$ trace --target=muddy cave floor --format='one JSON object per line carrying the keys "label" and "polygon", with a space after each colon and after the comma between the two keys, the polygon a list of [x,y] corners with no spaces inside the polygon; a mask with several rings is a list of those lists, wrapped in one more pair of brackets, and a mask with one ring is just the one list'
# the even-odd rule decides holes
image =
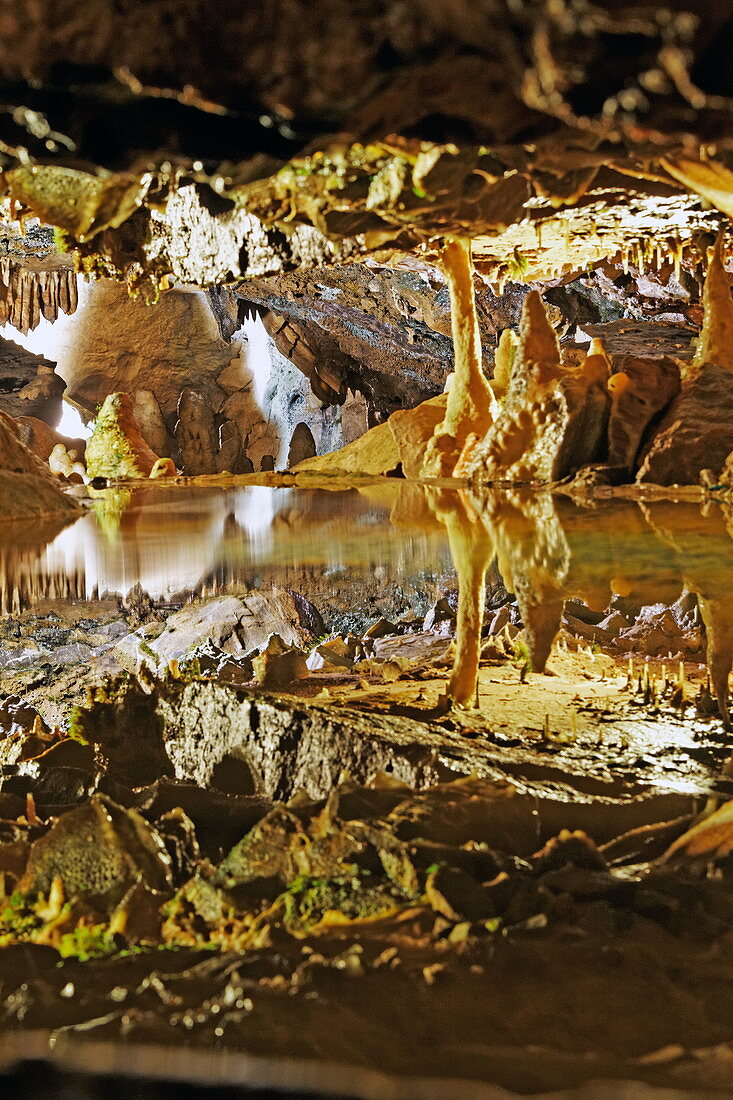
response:
{"label": "muddy cave floor", "polygon": [[592,640],[595,616],[569,603],[544,673],[531,672],[511,599],[487,610],[476,708],[446,711],[443,699],[452,656],[455,578],[443,567],[414,590],[382,581],[380,612],[419,607],[381,625],[358,661],[323,665],[279,688],[255,683],[245,657],[206,642],[159,674],[121,669],[119,642],[132,634],[155,645],[171,617],[230,598],[231,583],[183,605],[165,600],[36,599],[3,618],[1,712],[6,730],[0,792],[0,865],[5,877],[0,917],[0,1064],[49,1055],[66,1068],[123,1066],[134,1043],[139,1072],[171,1077],[171,1047],[192,1080],[255,1080],[333,1095],[492,1095],[491,1086],[529,1094],[622,1079],[680,1090],[728,1092],[733,1074],[733,908],[729,762],[733,744],[708,689],[703,649],[687,654],[680,635],[657,657]]}

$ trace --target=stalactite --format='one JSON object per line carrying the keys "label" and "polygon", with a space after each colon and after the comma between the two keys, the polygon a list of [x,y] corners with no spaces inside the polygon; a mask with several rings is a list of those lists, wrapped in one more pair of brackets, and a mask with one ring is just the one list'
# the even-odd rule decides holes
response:
{"label": "stalactite", "polygon": [[36,271],[19,267],[6,258],[0,262],[0,324],[9,324],[24,334],[36,329],[42,318],[51,322],[55,321],[60,313],[73,314],[78,306],[77,277],[73,271],[66,269],[56,269],[48,271]]}

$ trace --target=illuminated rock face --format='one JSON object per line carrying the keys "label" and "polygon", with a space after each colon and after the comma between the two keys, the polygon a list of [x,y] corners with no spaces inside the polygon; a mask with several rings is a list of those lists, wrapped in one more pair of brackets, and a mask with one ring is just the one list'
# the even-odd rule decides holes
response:
{"label": "illuminated rock face", "polygon": [[562,363],[556,336],[549,324],[540,295],[534,290],[525,301],[518,344],[501,409],[484,438],[478,442],[465,468],[467,477],[483,481],[556,481],[602,455],[609,405],[606,383],[608,371],[601,356],[588,356],[588,370]]}
{"label": "illuminated rock face", "polygon": [[106,398],[97,418],[94,430],[86,449],[87,473],[91,479],[98,476],[111,478],[132,479],[148,478],[159,457],[152,451],[143,438],[134,416],[132,399],[129,394],[115,393]]}
{"label": "illuminated rock face", "polygon": [[11,520],[59,514],[74,518],[78,511],[76,503],[64,494],[48,468],[36,455],[21,442],[18,429],[13,419],[0,411],[0,522]]}
{"label": "illuminated rock face", "polygon": [[451,300],[451,313],[455,366],[444,419],[436,428],[425,452],[422,474],[428,477],[444,477],[451,476],[469,438],[482,439],[492,421],[493,393],[482,372],[481,342],[474,291],[470,240],[451,241],[443,251],[443,262],[448,278]]}
{"label": "illuminated rock face", "polygon": [[657,359],[646,359],[634,356],[625,356],[617,365],[620,369],[608,380],[612,400],[608,431],[608,465],[632,470],[645,432],[654,417],[664,409],[680,391],[680,371],[676,362],[667,356]]}
{"label": "illuminated rock face", "polygon": [[664,485],[677,484],[697,484],[703,471],[710,470],[713,480],[719,477],[733,448],[733,305],[728,278],[723,265],[721,236],[711,260],[705,285],[703,326],[692,367],[684,375],[680,392],[671,405],[645,454],[637,480]]}

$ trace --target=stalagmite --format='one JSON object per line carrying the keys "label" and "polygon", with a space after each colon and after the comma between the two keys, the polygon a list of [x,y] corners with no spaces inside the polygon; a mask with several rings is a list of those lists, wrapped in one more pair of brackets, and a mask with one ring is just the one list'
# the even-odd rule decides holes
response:
{"label": "stalagmite", "polygon": [[108,395],[97,417],[94,430],[86,449],[87,474],[91,478],[98,476],[127,479],[147,478],[159,459],[144,440],[134,416],[132,399],[129,394],[120,392]]}
{"label": "stalagmite", "polygon": [[[484,437],[461,462],[461,474],[480,481],[555,481],[600,456],[604,445],[609,403],[607,384],[609,369],[607,358],[596,344],[583,367],[562,360],[556,335],[548,319],[542,299],[533,289],[524,300],[519,335],[500,415],[496,415]],[[510,348],[505,344],[500,357],[502,380],[506,377],[506,364]]]}
{"label": "stalagmite", "polygon": [[445,417],[438,426],[426,450],[423,466],[423,477],[450,477],[469,437],[483,438],[492,421],[493,394],[482,370],[481,342],[474,291],[470,241],[465,239],[450,241],[442,251],[442,262],[448,278],[451,302],[451,321],[455,360],[455,372],[449,394]]}
{"label": "stalagmite", "polygon": [[676,484],[697,484],[703,471],[710,470],[714,478],[719,477],[733,446],[733,302],[730,295],[730,286],[723,262],[723,237],[720,233],[709,265],[704,292],[704,320],[693,363],[683,374],[681,392],[672,402],[643,458],[637,480],[665,485]]}

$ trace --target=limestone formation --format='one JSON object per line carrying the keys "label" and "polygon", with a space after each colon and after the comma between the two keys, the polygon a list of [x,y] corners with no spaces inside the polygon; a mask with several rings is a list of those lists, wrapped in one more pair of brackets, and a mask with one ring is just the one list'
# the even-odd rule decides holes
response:
{"label": "limestone formation", "polygon": [[86,447],[86,440],[81,438],[73,439],[62,435],[57,431],[49,426],[46,422],[35,417],[26,416],[16,418],[16,423],[21,441],[39,458],[44,462],[48,462],[51,453],[58,444],[62,444],[67,451],[75,451],[77,458],[83,460]]}
{"label": "limestone formation", "polygon": [[47,466],[21,442],[17,426],[11,417],[0,411],[0,521],[5,521],[58,515],[66,515],[71,521],[78,513],[78,505],[71,499],[64,495]]}
{"label": "limestone formation", "polygon": [[675,361],[665,356],[658,359],[647,359],[634,356],[624,356],[614,364],[617,369],[609,380],[608,387],[611,397],[611,409],[608,428],[608,462],[610,466],[634,469],[637,455],[645,433],[652,421],[665,409],[680,390],[680,369]]}
{"label": "limestone formation", "polygon": [[64,443],[56,443],[49,457],[48,462],[51,472],[73,481],[85,482],[86,478],[86,470],[84,462],[80,460],[78,453],[73,449],[68,449]]}
{"label": "limestone formation", "polygon": [[309,677],[309,672],[305,655],[300,649],[286,644],[278,634],[272,634],[262,652],[253,660],[254,676],[262,688],[286,688],[294,682]]}
{"label": "limestone formation", "polygon": [[55,372],[55,363],[33,354],[13,341],[0,338],[0,409],[14,417],[29,416],[42,420],[52,426],[57,425],[62,414],[62,397],[66,384]]}
{"label": "limestone formation", "polygon": [[34,270],[23,267],[5,257],[0,263],[0,325],[8,323],[24,334],[36,329],[42,319],[53,322],[57,319],[60,313],[73,314],[78,306],[77,275],[70,267],[61,267],[51,270]]}
{"label": "limestone formation", "polygon": [[409,479],[419,479],[422,475],[426,449],[438,426],[444,421],[448,398],[448,394],[441,394],[420,404],[413,409],[394,412],[388,422],[398,449],[400,462],[404,476]]}
{"label": "limestone formation", "polygon": [[482,370],[481,340],[476,310],[470,240],[451,240],[444,248],[442,258],[448,279],[451,299],[451,316],[455,363],[455,371],[448,397],[444,420],[437,426],[425,453],[422,472],[426,477],[448,477],[452,475],[469,437],[483,439],[492,421],[493,394]]}
{"label": "limestone formation", "polygon": [[728,277],[723,264],[723,235],[718,238],[709,266],[704,292],[704,320],[692,366],[683,373],[681,391],[670,406],[644,455],[637,480],[664,485],[679,484],[698,484],[703,471],[709,471],[714,480],[720,476],[728,456],[733,450],[733,304]]}
{"label": "limestone formation", "polygon": [[604,445],[609,402],[606,386],[607,368],[601,355],[594,351],[580,368],[562,361],[556,336],[549,324],[541,297],[535,290],[525,298],[518,344],[514,356],[511,376],[502,405],[487,433],[470,449],[456,472],[480,481],[554,482],[601,455]]}
{"label": "limestone formation", "polygon": [[185,389],[181,394],[178,405],[178,420],[175,427],[175,436],[179,451],[182,471],[185,475],[191,476],[216,473],[217,437],[211,405],[204,394],[190,389]]}
{"label": "limestone formation", "polygon": [[133,401],[129,393],[113,393],[106,398],[97,417],[92,435],[88,442],[85,456],[88,476],[121,479],[133,479],[148,478],[158,459],[143,438],[133,413]]}
{"label": "limestone formation", "polygon": [[377,426],[352,443],[333,453],[305,460],[295,467],[296,473],[325,473],[329,474],[344,473],[376,475],[389,473],[397,468],[400,462],[400,452],[389,422]]}
{"label": "limestone formation", "polygon": [[316,456],[316,445],[311,431],[305,423],[301,422],[296,425],[291,438],[287,463],[288,468],[292,468],[301,462]]}
{"label": "limestone formation", "polygon": [[151,480],[154,480],[177,476],[178,472],[172,459],[168,458],[158,458],[153,467],[149,476]]}
{"label": "limestone formation", "polygon": [[246,456],[244,456],[242,434],[234,420],[225,420],[219,430],[219,447],[215,458],[216,472],[220,473],[225,472],[236,474],[247,472],[244,464]]}
{"label": "limestone formation", "polygon": [[158,402],[151,389],[137,389],[133,395],[133,414],[143,438],[153,452],[161,457],[171,458],[171,439]]}

